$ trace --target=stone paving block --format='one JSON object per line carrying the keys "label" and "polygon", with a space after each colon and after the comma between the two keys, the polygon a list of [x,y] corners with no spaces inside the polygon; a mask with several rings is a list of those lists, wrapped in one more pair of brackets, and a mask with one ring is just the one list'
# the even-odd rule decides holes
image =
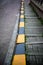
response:
{"label": "stone paving block", "polygon": [[36,56],[37,65],[38,64],[43,65],[43,56],[42,55],[40,56]]}
{"label": "stone paving block", "polygon": [[27,23],[31,23],[35,22],[36,23],[40,23],[41,24],[40,20],[34,17],[35,18],[31,18],[31,17],[27,19],[25,19],[26,24]]}
{"label": "stone paving block", "polygon": [[30,60],[31,65],[32,63],[36,63],[36,61],[35,56],[30,56],[30,58],[29,56]]}
{"label": "stone paving block", "polygon": [[28,28],[28,26],[37,26],[35,27],[40,26],[41,26],[41,23],[39,22],[40,23],[34,22],[31,23],[31,21],[29,22],[28,20],[28,24],[26,20],[25,27]]}
{"label": "stone paving block", "polygon": [[43,37],[26,37],[26,42],[30,42],[30,43],[34,42],[32,43],[37,42],[37,43],[40,42],[40,43],[43,42]]}
{"label": "stone paving block", "polygon": [[25,33],[27,34],[31,34],[29,33],[34,34],[42,34],[43,32],[43,28],[28,28],[30,29],[25,29]]}
{"label": "stone paving block", "polygon": [[33,52],[33,50],[32,45],[27,45],[26,43],[26,50],[27,54],[31,52]]}

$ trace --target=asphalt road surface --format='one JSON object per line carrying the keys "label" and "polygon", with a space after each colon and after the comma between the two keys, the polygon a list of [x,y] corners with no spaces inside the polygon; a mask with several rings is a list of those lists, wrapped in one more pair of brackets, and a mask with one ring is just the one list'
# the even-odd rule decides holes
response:
{"label": "asphalt road surface", "polygon": [[3,65],[4,60],[9,46],[9,43],[11,39],[12,35],[16,22],[16,16],[19,12],[20,6],[20,1],[22,0],[0,0],[0,65]]}

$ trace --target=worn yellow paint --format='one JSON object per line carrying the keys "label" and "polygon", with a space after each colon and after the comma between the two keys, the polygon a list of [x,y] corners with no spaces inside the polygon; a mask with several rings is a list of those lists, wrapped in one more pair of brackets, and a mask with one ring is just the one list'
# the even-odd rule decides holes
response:
{"label": "worn yellow paint", "polygon": [[13,62],[12,60],[12,65],[26,65],[26,63],[25,54],[21,54],[23,55],[14,55]]}
{"label": "worn yellow paint", "polygon": [[25,2],[22,2],[22,6],[24,3]]}
{"label": "worn yellow paint", "polygon": [[21,11],[21,14],[25,13],[23,12],[25,11]]}
{"label": "worn yellow paint", "polygon": [[22,6],[21,11],[25,9],[23,8]]}
{"label": "worn yellow paint", "polygon": [[25,43],[25,35],[23,34],[19,34],[17,38],[17,42],[15,43]]}
{"label": "worn yellow paint", "polygon": [[20,15],[20,18],[24,18],[24,15]]}
{"label": "worn yellow paint", "polygon": [[20,22],[19,25],[19,27],[24,27],[24,22]]}
{"label": "worn yellow paint", "polygon": [[[24,8],[23,7],[21,7],[21,10],[23,9],[24,10]],[[22,5],[23,6],[23,5]]]}
{"label": "worn yellow paint", "polygon": [[23,3],[24,3],[24,1],[20,2]]}

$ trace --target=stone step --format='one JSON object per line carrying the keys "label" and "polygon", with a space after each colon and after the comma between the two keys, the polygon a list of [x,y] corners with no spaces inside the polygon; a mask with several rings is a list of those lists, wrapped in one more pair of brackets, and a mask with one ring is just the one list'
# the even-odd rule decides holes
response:
{"label": "stone step", "polygon": [[43,34],[43,29],[41,28],[36,28],[32,29],[34,28],[28,28],[30,29],[25,29],[25,34]]}
{"label": "stone step", "polygon": [[26,44],[27,42],[30,43],[43,43],[43,37],[26,37]]}
{"label": "stone step", "polygon": [[32,36],[37,37],[39,36],[40,38],[43,34],[24,34],[29,37],[34,37]]}

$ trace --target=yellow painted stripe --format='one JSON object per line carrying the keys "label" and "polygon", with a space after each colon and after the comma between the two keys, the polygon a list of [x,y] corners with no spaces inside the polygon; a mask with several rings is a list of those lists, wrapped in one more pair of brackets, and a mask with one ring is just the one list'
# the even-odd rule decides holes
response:
{"label": "yellow painted stripe", "polygon": [[20,18],[24,18],[24,15],[20,15]]}
{"label": "yellow painted stripe", "polygon": [[15,43],[25,43],[25,35],[23,34],[19,34],[17,38],[17,42]]}
{"label": "yellow painted stripe", "polygon": [[23,8],[21,8],[21,11],[25,9]]}
{"label": "yellow painted stripe", "polygon": [[22,6],[24,3],[25,2],[22,2]]}
{"label": "yellow painted stripe", "polygon": [[25,11],[21,11],[21,14],[25,13],[23,12]]}
{"label": "yellow painted stripe", "polygon": [[21,9],[24,9],[22,6]]}
{"label": "yellow painted stripe", "polygon": [[23,3],[24,3],[24,1],[20,2]]}
{"label": "yellow painted stripe", "polygon": [[25,54],[21,54],[23,55],[14,55],[14,56],[13,60],[12,65],[26,65],[26,63]]}
{"label": "yellow painted stripe", "polygon": [[20,22],[19,27],[24,27],[24,22]]}

